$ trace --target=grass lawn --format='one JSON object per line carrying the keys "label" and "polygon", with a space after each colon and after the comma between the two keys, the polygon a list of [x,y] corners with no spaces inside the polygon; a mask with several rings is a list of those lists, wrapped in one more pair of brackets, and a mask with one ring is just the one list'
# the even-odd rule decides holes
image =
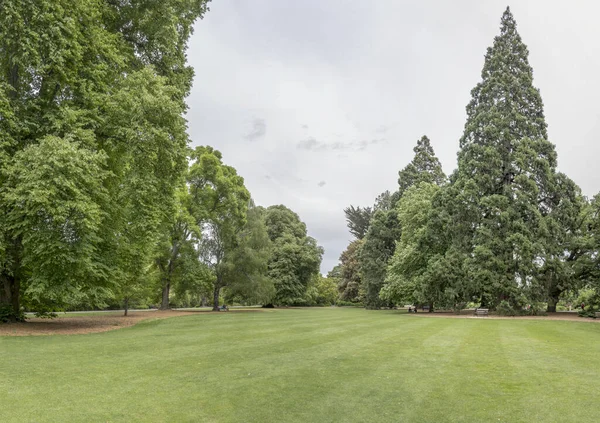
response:
{"label": "grass lawn", "polygon": [[239,313],[203,314],[142,322],[136,326],[105,333],[67,336],[0,337],[0,422],[335,422],[590,422],[600,420],[600,324],[559,321],[426,318],[395,311],[318,308]]}

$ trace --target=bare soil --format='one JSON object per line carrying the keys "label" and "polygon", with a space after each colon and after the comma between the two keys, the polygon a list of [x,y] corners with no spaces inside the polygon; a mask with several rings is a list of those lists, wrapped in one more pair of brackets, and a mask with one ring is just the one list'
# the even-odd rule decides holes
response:
{"label": "bare soil", "polygon": [[[126,317],[119,313],[108,313],[101,315],[85,315],[79,316],[75,314],[59,314],[58,318],[52,319],[30,318],[24,323],[0,324],[0,336],[28,336],[51,335],[72,335],[104,332],[122,328],[132,326],[144,320],[155,319],[163,319],[173,317],[195,315],[199,314],[228,313],[226,312],[200,311],[186,311],[174,310],[162,311],[152,311],[130,312]],[[256,308],[256,310],[234,310],[228,311],[233,313],[256,311],[263,311]]]}

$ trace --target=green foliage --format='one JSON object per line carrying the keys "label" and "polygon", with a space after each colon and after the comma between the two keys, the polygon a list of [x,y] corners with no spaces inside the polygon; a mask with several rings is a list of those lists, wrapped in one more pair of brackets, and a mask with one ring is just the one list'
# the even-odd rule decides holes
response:
{"label": "green foliage", "polygon": [[401,198],[410,187],[415,186],[423,182],[440,186],[444,184],[446,180],[446,176],[443,171],[439,160],[435,155],[434,151],[427,136],[423,136],[417,143],[413,150],[415,154],[413,160],[403,169],[399,173],[399,177],[398,181],[399,187],[399,198]]}
{"label": "green foliage", "polygon": [[380,297],[387,301],[398,304],[414,304],[420,302],[429,302],[433,300],[427,281],[425,273],[431,253],[425,234],[431,211],[433,198],[438,192],[440,188],[436,185],[431,183],[422,182],[407,189],[397,205],[398,219],[399,224],[402,229],[402,235],[396,246],[395,252],[389,263],[386,278],[386,283],[381,290]]}
{"label": "green foliage", "polygon": [[391,209],[386,211],[380,210],[375,213],[370,225],[359,254],[360,274],[365,293],[364,303],[367,308],[375,309],[381,307],[383,303],[379,296],[380,291],[386,278],[388,260],[392,257],[395,249],[396,243],[400,236],[400,228],[398,222],[396,210]]}
{"label": "green foliage", "polygon": [[359,301],[363,297],[363,293],[361,284],[359,255],[362,243],[362,240],[356,240],[351,242],[345,251],[341,254],[340,259],[341,267],[338,285],[339,297],[341,301],[355,302]]}
{"label": "green foliage", "polygon": [[[413,302],[415,298],[415,281],[406,279],[396,264],[393,277],[394,284],[382,290],[387,277],[388,266],[396,250],[396,242],[400,240],[401,233],[404,229],[398,215],[397,204],[411,187],[424,183],[434,186],[443,184],[446,179],[439,162],[427,137],[423,135],[413,150],[415,154],[412,160],[404,169],[399,172],[399,191],[392,196],[387,191],[378,197],[374,209],[376,211],[372,219],[360,253],[360,266],[365,296],[365,304],[367,308],[379,308],[385,300],[389,305],[398,302]],[[405,250],[406,244],[398,255],[410,255],[410,251]],[[423,218],[426,214],[421,216],[421,226]],[[419,236],[412,233],[413,238]],[[379,297],[381,291],[384,297]],[[397,257],[396,261],[403,260]]]}
{"label": "green foliage", "polygon": [[338,296],[337,287],[337,282],[335,279],[317,274],[313,278],[307,290],[307,295],[310,299],[311,305],[326,306],[334,305]]}
{"label": "green foliage", "polygon": [[0,323],[21,322],[25,322],[25,314],[21,309],[17,314],[11,305],[7,304],[0,304]]}
{"label": "green foliage", "polygon": [[56,0],[44,1],[3,2],[0,20],[0,181],[1,209],[9,218],[0,223],[0,304],[10,304],[18,312],[21,302],[29,308],[44,310],[58,309],[69,304],[101,304],[115,297],[128,298],[148,283],[147,269],[153,257],[153,250],[167,217],[174,209],[174,194],[186,164],[187,141],[184,98],[190,90],[193,73],[186,65],[186,50],[193,23],[207,11],[206,1],[112,2]]}
{"label": "green foliage", "polygon": [[272,302],[276,304],[289,305],[302,303],[311,280],[319,272],[323,251],[322,247],[318,246],[315,239],[307,235],[305,225],[300,219],[298,215],[286,207],[281,205],[266,208],[265,221],[269,237],[273,243],[273,248],[268,267],[268,275],[275,285],[276,292]]}
{"label": "green foliage", "polygon": [[228,296],[232,297],[249,304],[259,304],[268,302],[276,294],[273,280],[268,277],[268,262],[272,252],[272,243],[269,238],[265,221],[265,210],[261,207],[256,207],[251,201],[247,213],[247,223],[237,235],[237,242],[230,254],[225,256],[223,274],[223,278],[226,282]]}
{"label": "green foliage", "polygon": [[496,313],[503,316],[514,316],[518,313],[517,312],[509,302],[505,300],[502,300],[496,307]]}
{"label": "green foliage", "polygon": [[79,141],[47,136],[37,144],[29,146],[15,154],[10,166],[3,169],[4,183],[1,200],[5,218],[2,224],[3,229],[20,241],[19,267],[14,266],[12,271],[22,277],[27,277],[26,296],[30,301],[37,302],[47,299],[58,305],[85,294],[92,297],[102,298],[109,283],[106,271],[99,256],[101,252],[98,247],[102,239],[108,196],[103,184],[110,174],[103,169],[106,158],[104,154],[91,151],[82,146],[86,140]]}
{"label": "green foliage", "polygon": [[367,232],[373,213],[373,209],[370,207],[356,207],[351,205],[343,210],[346,217],[347,225],[350,233],[358,240],[363,239]]}

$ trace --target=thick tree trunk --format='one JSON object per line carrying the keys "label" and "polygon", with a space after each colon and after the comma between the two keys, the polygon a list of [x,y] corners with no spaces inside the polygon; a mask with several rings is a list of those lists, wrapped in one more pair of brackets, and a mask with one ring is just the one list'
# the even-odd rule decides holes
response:
{"label": "thick tree trunk", "polygon": [[433,313],[434,309],[433,304],[433,302],[430,302],[429,304],[429,308],[428,312],[431,313]]}
{"label": "thick tree trunk", "polygon": [[217,281],[214,289],[213,298],[213,311],[219,311],[219,296],[221,287],[220,286]]}
{"label": "thick tree trunk", "polygon": [[162,299],[160,309],[163,310],[168,310],[170,307],[169,301],[170,287],[170,278],[168,277],[163,280],[163,282]]}
{"label": "thick tree trunk", "polygon": [[552,296],[548,299],[547,312],[552,312],[552,313],[556,312],[557,305],[558,301],[559,301],[558,296]]}
{"label": "thick tree trunk", "polygon": [[20,281],[18,278],[11,276],[5,275],[2,278],[2,286],[0,292],[0,306],[12,309],[12,316],[9,320],[15,323],[20,315]]}

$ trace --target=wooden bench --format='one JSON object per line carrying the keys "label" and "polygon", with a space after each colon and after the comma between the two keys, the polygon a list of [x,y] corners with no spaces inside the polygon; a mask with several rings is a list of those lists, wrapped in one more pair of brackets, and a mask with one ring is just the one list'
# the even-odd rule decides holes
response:
{"label": "wooden bench", "polygon": [[480,317],[487,317],[489,309],[487,309],[477,308],[475,311],[475,316]]}

